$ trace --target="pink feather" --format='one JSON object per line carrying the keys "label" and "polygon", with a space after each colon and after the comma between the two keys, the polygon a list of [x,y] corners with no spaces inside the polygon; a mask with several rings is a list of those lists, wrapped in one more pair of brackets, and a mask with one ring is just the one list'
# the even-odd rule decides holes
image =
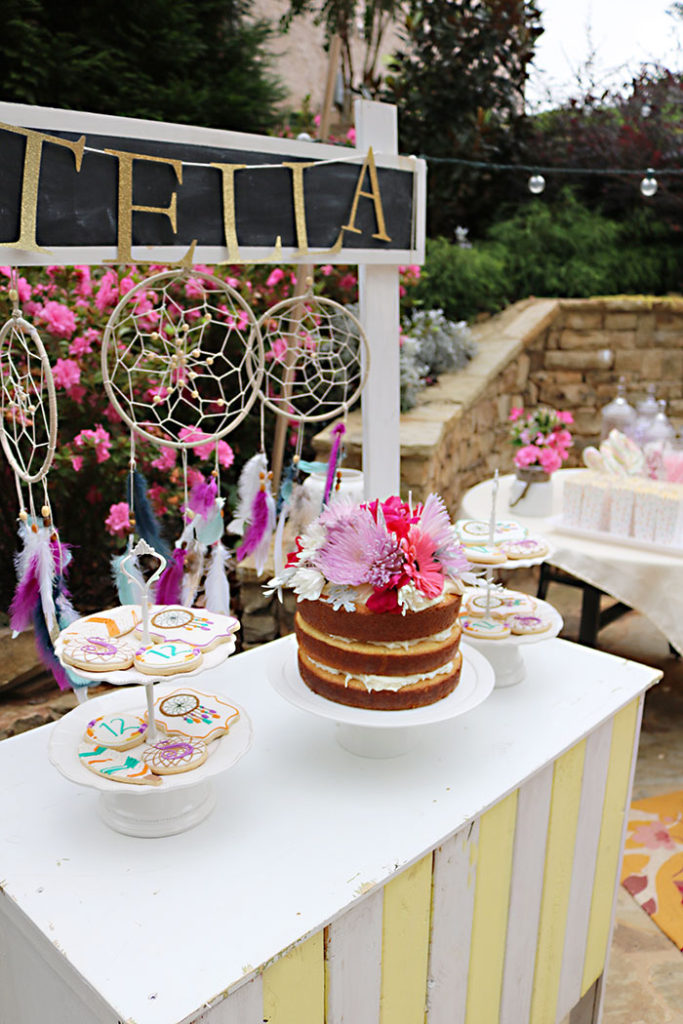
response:
{"label": "pink feather", "polygon": [[158,582],[156,590],[156,600],[157,604],[176,605],[181,604],[181,593],[186,551],[182,548],[175,548],[172,558],[167,565]]}
{"label": "pink feather", "polygon": [[32,625],[33,614],[40,601],[40,587],[38,575],[38,556],[34,555],[31,559],[24,575],[18,582],[10,608],[10,625],[14,633],[21,633]]}
{"label": "pink feather", "polygon": [[241,561],[254,552],[261,542],[269,528],[270,514],[267,496],[265,490],[259,490],[254,499],[248,526],[245,532],[242,543],[236,552],[237,562]]}
{"label": "pink feather", "polygon": [[343,423],[339,422],[332,429],[332,433],[334,438],[328,462],[328,468],[325,486],[323,504],[327,506],[332,492],[336,472],[339,460],[339,455],[341,444],[341,439],[346,429]]}
{"label": "pink feather", "polygon": [[203,481],[195,485],[192,489],[189,497],[188,506],[196,515],[201,515],[206,519],[209,513],[214,510],[217,494],[217,483],[216,479],[212,477],[207,481]]}

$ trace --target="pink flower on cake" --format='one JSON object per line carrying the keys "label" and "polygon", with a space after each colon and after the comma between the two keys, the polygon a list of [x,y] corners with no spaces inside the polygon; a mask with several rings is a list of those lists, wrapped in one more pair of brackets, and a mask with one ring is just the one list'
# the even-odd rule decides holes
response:
{"label": "pink flower on cake", "polygon": [[120,502],[111,505],[108,516],[105,520],[105,526],[108,532],[113,536],[125,536],[129,532],[130,526],[130,510],[127,502]]}
{"label": "pink flower on cake", "polygon": [[443,592],[444,580],[442,569],[434,557],[435,551],[433,539],[416,527],[412,527],[407,537],[401,543],[406,556],[405,573],[422,593],[430,599],[438,597]]}

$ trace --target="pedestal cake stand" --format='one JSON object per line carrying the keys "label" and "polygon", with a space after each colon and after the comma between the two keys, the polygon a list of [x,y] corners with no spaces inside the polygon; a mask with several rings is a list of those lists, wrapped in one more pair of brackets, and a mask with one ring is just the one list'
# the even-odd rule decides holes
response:
{"label": "pedestal cake stand", "polygon": [[336,723],[336,740],[344,749],[359,756],[378,758],[388,758],[398,756],[413,748],[423,736],[423,727],[455,718],[475,708],[489,696],[494,686],[494,672],[486,658],[463,642],[460,647],[463,657],[460,681],[452,693],[436,703],[415,709],[395,711],[377,711],[338,704],[311,691],[302,680],[298,670],[296,640],[293,635],[283,654],[281,649],[270,661],[268,672],[270,684],[282,698],[302,710]]}
{"label": "pedestal cake stand", "polygon": [[526,666],[520,648],[526,645],[537,643],[557,637],[563,626],[563,619],[553,606],[539,599],[535,599],[537,611],[550,619],[550,627],[539,634],[513,635],[499,639],[484,639],[467,636],[467,643],[483,655],[490,664],[495,675],[495,688],[512,686],[522,682],[526,675]]}

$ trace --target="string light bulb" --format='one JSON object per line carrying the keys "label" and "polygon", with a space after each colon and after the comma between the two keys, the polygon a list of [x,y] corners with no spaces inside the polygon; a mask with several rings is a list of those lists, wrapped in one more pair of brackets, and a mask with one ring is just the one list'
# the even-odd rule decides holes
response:
{"label": "string light bulb", "polygon": [[544,176],[536,172],[535,174],[531,175],[528,181],[528,187],[530,192],[535,195],[539,195],[545,190],[546,182]]}
{"label": "string light bulb", "polygon": [[654,169],[648,168],[645,175],[640,183],[640,192],[644,197],[649,198],[655,195],[658,189],[658,183],[655,174]]}

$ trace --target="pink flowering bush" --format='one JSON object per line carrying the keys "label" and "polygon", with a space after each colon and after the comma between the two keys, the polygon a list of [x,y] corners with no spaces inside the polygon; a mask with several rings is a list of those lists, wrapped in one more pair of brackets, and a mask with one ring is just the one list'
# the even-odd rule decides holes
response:
{"label": "pink flowering bush", "polygon": [[537,465],[549,474],[559,469],[568,457],[569,449],[573,443],[571,434],[566,427],[573,425],[573,417],[570,412],[556,411],[546,407],[539,407],[531,413],[526,413],[520,408],[513,408],[509,415],[511,440],[515,449],[514,460],[516,467],[523,468]]}
{"label": "pink flowering bush", "polygon": [[[114,308],[129,291],[146,278],[166,269],[162,266],[124,267],[53,266],[19,271],[18,292],[23,316],[37,327],[52,365],[57,397],[59,432],[54,463],[48,478],[50,500],[61,539],[74,549],[69,581],[78,608],[104,605],[114,597],[108,566],[112,553],[121,551],[128,529],[130,434],[108,399],[102,381],[101,348],[105,327]],[[148,484],[147,495],[168,541],[173,544],[181,529],[180,509],[184,501],[183,464],[177,449],[162,448],[140,438],[136,442],[136,465]],[[294,294],[299,267],[264,265],[252,266],[194,267],[215,275],[237,290],[257,315]],[[222,489],[229,506],[236,504],[236,483],[243,463],[258,450],[260,429],[258,402],[247,417],[217,447]],[[0,454],[0,591],[7,606],[16,583],[13,556],[16,549],[17,494],[7,460]],[[316,268],[314,291],[346,303],[357,300],[357,269],[330,265]],[[190,487],[206,478],[215,467],[216,447],[202,431],[188,427],[190,440],[188,482]],[[158,295],[143,288],[137,293],[136,312],[141,329],[152,331],[158,326]],[[202,278],[191,274],[179,289],[178,302],[189,310],[202,294]],[[0,266],[0,324],[11,316],[10,268]],[[151,383],[138,399],[152,403],[156,394],[163,398],[163,387]],[[409,290],[416,278],[416,268],[407,268],[401,285]],[[267,413],[265,429],[266,442],[273,436],[274,417]]]}

